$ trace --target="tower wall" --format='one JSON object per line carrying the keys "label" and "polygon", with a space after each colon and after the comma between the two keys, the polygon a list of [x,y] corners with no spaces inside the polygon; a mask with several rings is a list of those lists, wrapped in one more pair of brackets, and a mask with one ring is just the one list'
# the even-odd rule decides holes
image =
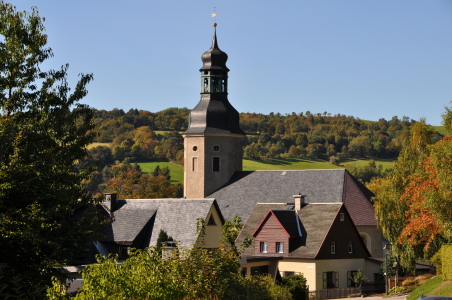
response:
{"label": "tower wall", "polygon": [[233,134],[205,134],[203,135],[184,135],[184,196],[188,198],[204,198],[228,182],[236,170],[241,172],[243,155],[242,146],[242,141],[243,135]]}

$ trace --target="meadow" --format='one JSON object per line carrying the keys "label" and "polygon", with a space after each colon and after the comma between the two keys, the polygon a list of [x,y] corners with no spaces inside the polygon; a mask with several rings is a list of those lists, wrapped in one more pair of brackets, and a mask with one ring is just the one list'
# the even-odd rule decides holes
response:
{"label": "meadow", "polygon": [[[334,165],[324,161],[305,158],[286,158],[282,159],[274,159],[257,161],[255,160],[243,160],[243,171],[266,170],[296,170],[319,169],[334,169],[343,168],[346,164],[367,165],[370,159],[349,159],[345,161],[339,166]],[[170,169],[171,180],[172,184],[183,184],[183,165],[169,162],[147,162],[145,163],[137,163],[141,166],[142,171],[149,174],[154,170],[158,164],[160,168],[167,167]],[[377,165],[382,164],[384,168],[391,168],[395,160],[379,159],[374,159]]]}

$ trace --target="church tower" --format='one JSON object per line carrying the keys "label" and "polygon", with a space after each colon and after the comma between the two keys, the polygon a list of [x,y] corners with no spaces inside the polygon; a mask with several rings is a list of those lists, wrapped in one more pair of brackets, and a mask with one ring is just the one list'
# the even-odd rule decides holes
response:
{"label": "church tower", "polygon": [[189,198],[204,198],[229,181],[235,171],[241,171],[243,155],[242,146],[242,140],[245,134],[239,127],[239,115],[237,111],[228,101],[228,74],[229,70],[226,66],[227,54],[219,49],[217,41],[215,22],[213,39],[211,48],[202,55],[203,66],[200,70],[201,74],[201,100],[190,113],[188,128],[183,135],[184,139],[184,197]]}

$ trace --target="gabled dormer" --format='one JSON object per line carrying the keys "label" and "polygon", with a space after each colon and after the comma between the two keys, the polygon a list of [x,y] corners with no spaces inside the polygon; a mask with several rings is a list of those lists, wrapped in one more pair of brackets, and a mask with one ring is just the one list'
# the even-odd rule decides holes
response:
{"label": "gabled dormer", "polygon": [[252,235],[255,239],[254,246],[254,255],[275,256],[283,256],[289,254],[296,239],[299,239],[302,235],[300,228],[300,222],[296,211],[290,210],[270,210],[262,220]]}

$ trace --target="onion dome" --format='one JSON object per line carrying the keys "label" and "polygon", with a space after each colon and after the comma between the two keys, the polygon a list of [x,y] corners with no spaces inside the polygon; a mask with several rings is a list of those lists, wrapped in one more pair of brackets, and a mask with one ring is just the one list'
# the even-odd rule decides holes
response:
{"label": "onion dome", "polygon": [[199,71],[216,70],[223,70],[227,72],[230,70],[226,66],[226,62],[228,58],[227,54],[219,49],[217,41],[216,32],[216,22],[214,25],[214,34],[211,48],[204,53],[203,53],[202,57],[203,67]]}

